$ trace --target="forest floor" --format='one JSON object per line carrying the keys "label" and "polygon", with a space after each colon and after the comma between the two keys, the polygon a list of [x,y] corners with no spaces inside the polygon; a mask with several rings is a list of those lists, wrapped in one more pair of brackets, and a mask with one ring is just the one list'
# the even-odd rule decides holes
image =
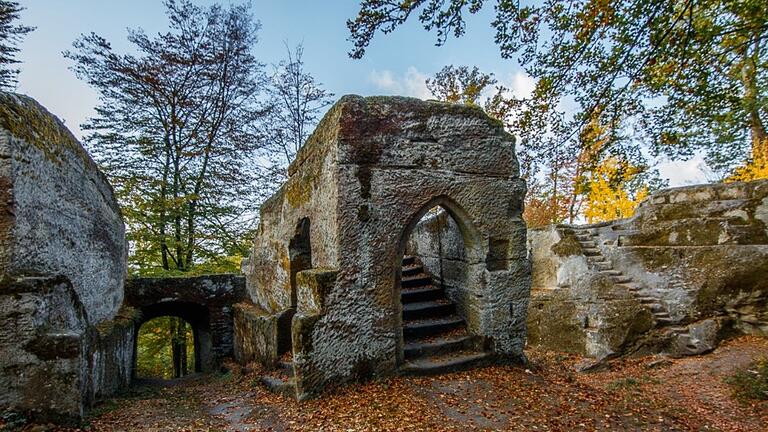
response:
{"label": "forest floor", "polygon": [[743,402],[734,398],[731,386],[724,380],[757,358],[768,356],[768,338],[746,336],[727,342],[709,355],[672,360],[656,356],[613,360],[607,368],[593,372],[575,372],[582,359],[576,356],[533,350],[526,351],[530,361],[529,367],[497,366],[433,377],[398,377],[347,386],[321,398],[300,403],[269,392],[259,384],[257,375],[236,369],[226,374],[189,377],[172,385],[152,383],[134,387],[130,393],[100,405],[92,414],[85,429],[93,431],[257,431],[261,430],[398,431],[530,430],[543,431],[600,430],[768,431],[768,401]]}

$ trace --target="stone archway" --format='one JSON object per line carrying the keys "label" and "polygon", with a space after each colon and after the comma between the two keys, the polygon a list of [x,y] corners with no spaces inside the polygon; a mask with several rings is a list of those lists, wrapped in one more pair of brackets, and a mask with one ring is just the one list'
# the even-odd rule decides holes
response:
{"label": "stone archway", "polygon": [[211,331],[210,315],[206,307],[196,303],[181,301],[166,301],[148,305],[140,309],[141,318],[136,324],[134,334],[133,366],[134,378],[136,378],[136,367],[138,359],[138,337],[142,326],[153,319],[166,316],[180,318],[191,326],[193,332],[194,350],[194,372],[212,372],[215,368],[215,362],[213,357]]}
{"label": "stone archway", "polygon": [[[394,303],[393,307],[400,319],[397,324],[402,330],[398,335],[397,364],[409,363],[406,368],[410,372],[425,372],[424,368],[416,366],[432,356],[453,355],[455,366],[470,366],[484,359],[482,338],[476,336],[472,330],[478,326],[473,313],[473,297],[467,288],[469,281],[480,279],[484,266],[484,253],[481,236],[473,224],[468,214],[453,200],[446,196],[438,196],[428,202],[415,212],[401,233],[395,265]],[[453,252],[449,262],[450,250],[443,250],[443,239],[441,234],[450,236],[448,248]]]}
{"label": "stone archway", "polygon": [[[396,286],[400,283],[405,232],[411,231],[425,212],[434,205],[443,205],[461,227],[468,249],[466,296],[461,303],[470,331],[482,341],[482,349],[495,359],[522,360],[529,286],[525,223],[522,218],[525,183],[519,176],[513,137],[479,108],[399,97],[373,97],[345,96],[329,111],[289,168],[289,180],[261,208],[260,227],[245,271],[248,293],[254,305],[242,308],[243,337],[269,348],[244,358],[259,358],[267,367],[281,366],[293,379],[274,378],[301,399],[323,390],[326,385],[396,373],[403,366],[402,318]],[[292,363],[278,362],[279,319],[293,306],[289,240],[296,231],[296,220],[311,217],[312,269],[298,272],[295,278],[296,312],[291,321]]]}
{"label": "stone archway", "polygon": [[[139,329],[146,322],[156,317],[171,316],[180,318],[190,324],[194,332],[195,368],[202,373],[216,370],[221,359],[234,354],[233,305],[244,299],[244,279],[239,276],[222,274],[182,278],[141,278],[129,279],[126,284],[126,304],[140,311],[140,318],[137,322],[133,336],[133,347],[135,348]],[[136,365],[136,350],[134,349],[132,365]]]}

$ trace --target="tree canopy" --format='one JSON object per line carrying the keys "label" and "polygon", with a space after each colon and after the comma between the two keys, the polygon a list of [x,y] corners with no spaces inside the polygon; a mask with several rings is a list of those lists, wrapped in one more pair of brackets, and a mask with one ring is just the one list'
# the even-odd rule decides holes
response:
{"label": "tree canopy", "polygon": [[21,25],[15,23],[20,17],[20,12],[24,9],[15,1],[0,0],[0,88],[5,89],[13,89],[16,84],[16,78],[19,71],[14,66],[20,62],[15,58],[19,50],[18,45],[24,36],[35,29],[32,27]]}
{"label": "tree canopy", "polygon": [[[768,28],[768,11],[763,0],[621,0],[535,1],[433,0],[363,0],[357,17],[347,22],[354,48],[349,54],[356,59],[362,57],[377,32],[390,33],[416,14],[426,30],[436,32],[438,44],[444,44],[450,36],[461,37],[466,31],[466,15],[477,13],[492,2],[496,16],[490,24],[495,30],[495,41],[503,58],[514,58],[537,82],[533,97],[515,102],[520,113],[517,123],[530,143],[545,142],[551,138],[557,143],[575,140],[584,127],[598,115],[601,124],[615,125],[607,148],[619,147],[618,154],[626,150],[627,139],[641,140],[653,151],[675,157],[690,157],[697,151],[704,151],[711,166],[724,172],[739,163],[764,163],[768,155],[765,124],[768,113],[768,60],[765,45]],[[574,115],[567,115],[560,106],[564,102],[575,105]]]}
{"label": "tree canopy", "polygon": [[100,104],[96,109],[97,115],[85,124],[86,142],[115,188],[128,225],[133,270],[143,272],[172,270],[186,272],[200,262],[216,260],[229,270],[238,268],[238,259],[220,258],[246,253],[245,234],[252,226],[248,222],[252,203],[259,200],[262,170],[252,165],[261,142],[258,138],[258,123],[267,110],[259,98],[264,93],[267,80],[263,65],[253,54],[259,27],[247,5],[198,7],[187,0],[165,0],[171,30],[152,37],[141,30],[130,30],[128,39],[136,54],[117,54],[107,40],[95,34],[83,35],[65,55],[75,62],[74,71],[100,93]]}

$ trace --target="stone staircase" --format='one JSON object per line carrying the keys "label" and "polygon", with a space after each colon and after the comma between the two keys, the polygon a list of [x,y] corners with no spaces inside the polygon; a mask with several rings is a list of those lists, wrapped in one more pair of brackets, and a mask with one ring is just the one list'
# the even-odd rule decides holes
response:
{"label": "stone staircase", "polygon": [[690,335],[686,326],[674,326],[674,321],[660,299],[643,289],[643,286],[619,270],[615,269],[612,262],[603,255],[597,243],[595,230],[590,228],[576,229],[574,233],[591,268],[601,274],[607,277],[616,284],[626,289],[643,305],[650,310],[656,323],[656,328],[664,328],[665,332],[671,334],[677,339],[678,343],[682,343],[689,348],[696,348],[690,342]]}
{"label": "stone staircase", "polygon": [[260,382],[273,392],[291,398],[296,398],[296,388],[294,376],[293,361],[280,360],[277,364],[277,368],[268,372],[264,375],[260,377]]}
{"label": "stone staircase", "polygon": [[[432,278],[417,261],[414,256],[405,256],[402,262],[401,293],[404,347],[404,363],[400,369],[401,373],[409,375],[424,375],[439,374],[468,369],[490,363],[490,354],[476,349],[479,344],[478,339],[467,332],[465,320],[456,314],[456,305],[447,298],[443,288],[434,286]],[[272,391],[293,399],[296,395],[293,362],[283,358],[273,370],[260,377],[260,382]]]}
{"label": "stone staircase", "polygon": [[465,320],[456,314],[456,305],[446,297],[444,289],[435,285],[431,276],[426,273],[422,265],[412,256],[405,256],[402,263],[401,294],[404,348],[404,363],[400,369],[402,373],[417,375],[437,374],[467,369],[485,364],[490,361],[490,354],[475,349],[479,344],[477,338],[467,332]]}

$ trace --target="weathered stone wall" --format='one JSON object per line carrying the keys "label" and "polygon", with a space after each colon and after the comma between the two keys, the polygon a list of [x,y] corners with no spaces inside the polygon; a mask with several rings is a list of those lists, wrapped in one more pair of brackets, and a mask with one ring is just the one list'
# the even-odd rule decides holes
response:
{"label": "weathered stone wall", "polygon": [[338,152],[336,144],[338,140],[340,107],[336,106],[327,113],[323,121],[323,126],[318,127],[302,148],[289,168],[289,178],[276,193],[263,204],[260,211],[260,225],[251,253],[244,267],[248,292],[256,305],[271,314],[295,308],[295,285],[291,287],[291,260],[290,239],[296,237],[301,221],[305,218],[309,218],[312,255],[310,266],[338,267],[338,229],[337,213],[333,205],[337,200]]}
{"label": "weathered stone wall", "polygon": [[550,226],[542,228],[529,230],[528,237],[532,266],[532,287],[528,318],[528,343],[561,351],[573,352],[601,358],[623,351],[636,338],[653,327],[651,312],[625,289],[612,282],[610,278],[590,267],[580,245],[576,240],[572,230]]}
{"label": "weathered stone wall", "polygon": [[[291,178],[262,209],[262,222],[246,272],[252,300],[267,312],[278,313],[296,304],[292,327],[294,364],[299,398],[321,390],[323,386],[395,371],[402,358],[402,337],[399,292],[399,272],[408,234],[429,209],[440,204],[456,219],[467,247],[467,297],[461,308],[466,311],[469,331],[487,340],[487,345],[499,356],[521,359],[524,342],[529,279],[525,245],[525,225],[521,217],[525,185],[519,178],[512,137],[477,108],[404,98],[365,98],[350,96],[342,98],[326,116],[290,168]],[[323,281],[333,275],[332,287],[308,277],[295,277],[295,295],[291,292],[290,245],[301,219],[309,218],[311,245],[311,267],[325,269],[316,277]],[[305,310],[298,298],[313,296],[303,292],[322,285],[321,299],[311,303],[323,305]],[[275,266],[282,270],[269,272]]]}
{"label": "weathered stone wall", "polygon": [[91,158],[61,122],[30,98],[9,93],[0,93],[0,202],[3,206],[0,227],[0,261],[4,275],[63,275],[69,279],[88,313],[88,320],[94,324],[113,317],[121,306],[127,254],[124,225],[110,186]]}
{"label": "weathered stone wall", "polygon": [[0,92],[0,371],[0,410],[26,411],[39,416],[79,418],[85,406],[101,395],[109,393],[127,383],[130,377],[130,365],[120,361],[131,356],[131,326],[124,326],[125,319],[117,317],[123,298],[123,283],[126,272],[126,245],[122,218],[110,186],[91,158],[60,121],[29,97]]}
{"label": "weathered stone wall", "polygon": [[130,278],[126,284],[126,304],[141,312],[136,323],[136,334],[142,324],[150,319],[162,316],[174,316],[182,318],[191,325],[195,334],[195,345],[196,363],[202,372],[215,371],[222,358],[234,356],[234,305],[246,299],[245,278],[241,276],[228,274],[219,274],[191,277],[147,278]]}
{"label": "weathered stone wall", "polygon": [[[633,218],[598,225],[581,227],[550,227],[529,232],[533,269],[532,303],[529,313],[530,342],[556,349],[567,349],[599,357],[633,351],[646,352],[664,351],[673,354],[695,354],[714,348],[721,337],[732,331],[768,335],[768,194],[768,180],[746,183],[714,184],[670,189],[655,193],[640,205]],[[589,264],[574,233],[584,231],[592,233],[596,249],[629,282],[617,284]],[[669,314],[668,322],[648,322],[649,303],[658,315]]]}

